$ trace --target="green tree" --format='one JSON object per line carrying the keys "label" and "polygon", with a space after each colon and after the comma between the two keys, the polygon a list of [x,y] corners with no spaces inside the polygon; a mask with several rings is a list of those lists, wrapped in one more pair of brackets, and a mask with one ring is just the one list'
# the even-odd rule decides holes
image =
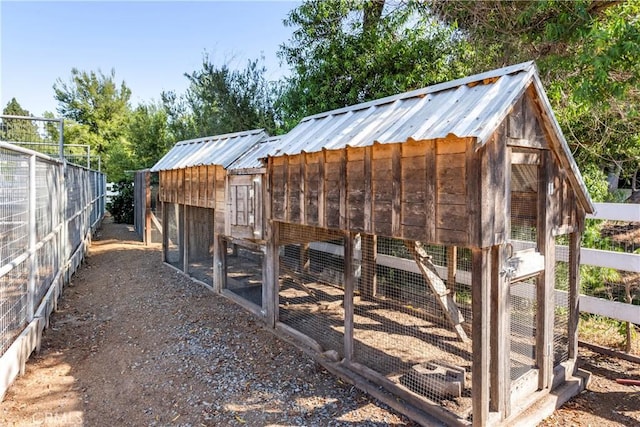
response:
{"label": "green tree", "polygon": [[536,60],[557,117],[580,165],[594,164],[608,172],[612,189],[616,187],[619,177],[630,179],[640,167],[640,123],[638,106],[640,102],[640,2],[633,2],[580,0],[572,1],[522,1],[514,2],[492,1],[456,1],[440,2],[436,0],[420,4],[424,13],[437,15],[442,21],[456,26],[473,47],[474,72],[525,60]]}
{"label": "green tree", "polygon": [[129,103],[131,92],[124,82],[116,83],[115,70],[111,70],[110,74],[106,75],[101,72],[87,72],[73,68],[71,72],[71,78],[68,83],[58,79],[54,85],[54,96],[58,103],[58,111],[64,118],[69,120],[65,124],[65,143],[90,144],[92,151],[102,156],[102,165],[109,181],[118,181],[125,176],[124,171],[129,169],[134,163],[131,157],[133,153],[131,145],[127,139],[128,123],[130,112]]}
{"label": "green tree", "polygon": [[290,12],[284,24],[295,28],[291,40],[280,48],[279,55],[293,70],[293,76],[289,78],[280,102],[285,121],[289,127],[304,116],[394,94],[462,76],[468,73],[467,44],[454,27],[441,24],[432,14],[425,14],[417,2],[398,2],[345,0],[333,1],[310,0]]}
{"label": "green tree", "polygon": [[[11,142],[41,142],[43,137],[39,134],[37,126],[30,120],[5,118],[0,123],[0,140]],[[32,117],[29,111],[21,107],[16,98],[12,98],[4,108],[2,114],[7,115],[21,116],[28,117]]]}
{"label": "green tree", "polygon": [[152,104],[140,104],[132,113],[129,121],[128,132],[128,139],[131,143],[133,154],[135,161],[135,169],[141,169],[153,166],[171,147],[175,141],[171,136],[168,124],[168,117],[166,112],[162,105]]}
{"label": "green tree", "polygon": [[240,70],[231,70],[228,65],[215,66],[205,54],[201,69],[185,75],[191,82],[186,94],[186,100],[193,115],[194,124],[199,136],[221,134],[259,128],[264,128],[273,135],[279,131],[276,123],[273,98],[269,82],[265,79],[266,69],[258,60],[250,60],[245,68]]}
{"label": "green tree", "polygon": [[165,91],[161,93],[162,106],[167,118],[167,125],[169,133],[174,141],[181,141],[196,138],[199,134],[196,127],[195,120],[185,96],[176,94],[175,91]]}

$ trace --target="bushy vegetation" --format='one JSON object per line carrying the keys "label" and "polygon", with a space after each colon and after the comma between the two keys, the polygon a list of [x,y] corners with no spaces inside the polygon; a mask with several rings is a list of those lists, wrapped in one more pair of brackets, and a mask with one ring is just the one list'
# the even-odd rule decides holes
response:
{"label": "bushy vegetation", "polygon": [[121,181],[114,186],[114,191],[117,193],[107,205],[107,209],[110,213],[116,223],[134,224],[134,192],[133,183],[129,181]]}

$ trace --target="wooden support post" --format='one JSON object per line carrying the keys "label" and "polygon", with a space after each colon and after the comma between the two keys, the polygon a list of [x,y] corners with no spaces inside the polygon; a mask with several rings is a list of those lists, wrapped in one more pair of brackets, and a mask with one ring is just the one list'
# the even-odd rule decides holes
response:
{"label": "wooden support post", "polygon": [[306,200],[307,200],[305,192],[306,180],[306,165],[307,161],[306,154],[304,151],[300,153],[299,164],[299,186],[298,190],[299,198],[299,223],[305,225],[307,224],[306,211]]}
{"label": "wooden support post", "polygon": [[348,183],[347,176],[347,169],[346,148],[340,151],[340,163],[339,198],[339,225],[341,230],[349,230],[348,200],[348,196],[347,187]]}
{"label": "wooden support post", "polygon": [[401,236],[401,224],[402,220],[401,216],[402,182],[402,173],[401,168],[402,164],[401,157],[400,144],[392,144],[392,168],[391,172],[392,186],[392,201],[391,224],[391,232],[393,236]]}
{"label": "wooden support post", "polygon": [[479,427],[488,425],[489,399],[489,385],[490,371],[489,350],[490,342],[489,337],[490,325],[489,312],[490,306],[488,302],[489,290],[491,279],[490,250],[487,248],[479,249],[475,247],[472,251],[472,307],[473,319],[472,342],[472,404],[473,426]]}
{"label": "wooden support post", "polygon": [[299,263],[299,268],[301,272],[308,273],[310,269],[310,263],[309,250],[310,244],[307,242],[300,244]]}
{"label": "wooden support post", "polygon": [[326,189],[325,166],[325,149],[323,149],[319,156],[318,165],[318,223],[319,227],[324,228],[326,225]]}
{"label": "wooden support post", "polygon": [[279,293],[279,224],[274,222],[268,221],[267,240],[263,270],[263,307],[265,315],[265,322],[268,327],[274,328],[278,318],[278,311],[279,303],[278,299]]}
{"label": "wooden support post", "polygon": [[168,259],[167,256],[168,252],[169,236],[170,225],[168,223],[168,216],[167,209],[170,204],[163,201],[161,202],[162,210],[161,214],[163,227],[162,238],[162,261],[167,263]]}
{"label": "wooden support post", "polygon": [[501,274],[507,256],[505,244],[491,248],[491,286],[490,353],[490,411],[501,412],[503,419],[509,416],[510,410],[511,383],[510,378],[510,312],[511,312],[509,291],[510,281],[506,275]]}
{"label": "wooden support post", "polygon": [[189,251],[190,238],[189,234],[190,228],[190,211],[191,207],[186,205],[182,205],[181,226],[181,240],[183,260],[183,271],[187,274],[189,274],[189,263],[190,249]]}
{"label": "wooden support post", "polygon": [[152,238],[152,222],[151,199],[151,192],[150,173],[147,169],[144,174],[145,208],[145,220],[143,237],[145,245],[150,245]]}
{"label": "wooden support post", "polygon": [[373,150],[371,146],[366,146],[364,150],[363,170],[364,174],[364,204],[363,208],[364,228],[363,228],[366,233],[372,233],[375,228],[374,226],[373,203],[372,197],[373,193],[373,181],[372,158]]}
{"label": "wooden support post", "polygon": [[184,271],[184,261],[186,257],[185,253],[184,236],[185,232],[184,227],[184,205],[179,203],[175,205],[175,209],[177,224],[177,241],[179,257],[179,263],[182,263],[182,271]]}
{"label": "wooden support post", "polygon": [[377,235],[361,234],[361,252],[362,272],[360,286],[360,294],[361,298],[370,300],[377,295],[377,270],[376,266],[377,262]]}
{"label": "wooden support post", "polygon": [[544,269],[537,277],[537,303],[536,346],[537,364],[539,368],[539,380],[538,385],[541,390],[552,386],[553,370],[553,337],[555,298],[555,239],[552,235],[555,203],[555,193],[551,154],[550,152],[545,152],[542,157],[538,193],[539,202],[538,217],[538,247],[544,258]]}
{"label": "wooden support post", "polygon": [[353,357],[354,307],[354,301],[355,281],[353,264],[354,246],[354,240],[355,236],[351,233],[345,232],[344,255],[344,281],[345,285],[344,300],[344,360],[351,361]]}
{"label": "wooden support post", "polygon": [[456,283],[457,261],[457,246],[447,246],[447,264],[448,268],[447,277],[447,286],[449,290],[451,297],[454,302],[456,301]]}
{"label": "wooden support post", "polygon": [[213,286],[214,292],[219,293],[226,288],[226,264],[227,242],[218,233],[214,233],[213,264]]}
{"label": "wooden support post", "polygon": [[406,241],[405,245],[414,258],[418,267],[431,290],[434,294],[447,319],[452,326],[458,337],[462,342],[467,342],[468,338],[462,326],[464,319],[462,314],[453,299],[445,284],[439,276],[435,267],[430,261],[430,257],[419,242],[412,242]]}
{"label": "wooden support post", "polygon": [[578,326],[579,318],[580,270],[580,251],[581,231],[570,233],[569,254],[569,282],[568,307],[569,311],[568,330],[568,356],[570,360],[576,360],[578,355]]}

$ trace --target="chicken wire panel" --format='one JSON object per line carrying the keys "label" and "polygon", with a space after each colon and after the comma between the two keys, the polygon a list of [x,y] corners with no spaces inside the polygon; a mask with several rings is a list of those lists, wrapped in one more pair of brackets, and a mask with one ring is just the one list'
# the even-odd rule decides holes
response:
{"label": "chicken wire panel", "polygon": [[26,261],[15,267],[8,273],[0,278],[0,354],[4,354],[16,337],[26,325],[29,313],[27,313],[28,301],[27,287],[29,270]]}
{"label": "chicken wire panel", "polygon": [[29,174],[28,157],[5,149],[0,149],[0,265],[5,265],[23,253],[28,246],[29,241],[28,232],[28,214]]}
{"label": "chicken wire panel", "polygon": [[35,263],[36,283],[36,291],[35,306],[38,306],[46,294],[53,282],[60,268],[60,261],[58,240],[56,235],[43,242],[43,244],[36,252]]}
{"label": "chicken wire panel", "polygon": [[214,210],[205,208],[186,206],[189,211],[186,232],[188,236],[188,271],[191,276],[213,287],[213,255],[214,233]]}
{"label": "chicken wire panel", "polygon": [[513,283],[510,285],[510,305],[511,309],[510,318],[510,342],[511,380],[516,380],[536,367],[536,329],[537,313],[536,278],[529,279]]}
{"label": "chicken wire panel", "polygon": [[228,244],[226,254],[226,289],[254,304],[260,307],[263,307],[262,294],[263,287],[262,276],[262,271],[264,259],[264,255],[262,251],[245,247],[240,244]]}
{"label": "chicken wire panel", "polygon": [[529,242],[537,242],[538,197],[538,165],[532,165],[512,164],[511,187],[511,239]]}
{"label": "chicken wire panel", "polygon": [[[361,247],[361,272],[358,282],[359,293],[354,300],[354,360],[430,401],[435,402],[460,417],[466,418],[471,412],[471,370],[472,364],[471,341],[463,342],[453,325],[444,314],[444,307],[459,311],[465,320],[462,326],[469,338],[471,329],[471,303],[469,287],[471,264],[465,252],[444,246],[422,245],[430,257],[422,262],[432,268],[438,274],[424,276],[418,268],[416,261],[406,245],[414,243],[395,239],[377,238],[376,274],[373,278],[367,273],[369,260],[373,260],[373,246],[366,243],[367,237],[363,237]],[[455,288],[465,292],[457,292],[457,303],[453,298]],[[372,287],[377,288],[375,292],[364,292]],[[366,280],[375,281],[373,285]],[[450,264],[456,268],[449,269]]]}
{"label": "chicken wire panel", "polygon": [[60,223],[60,207],[59,176],[60,166],[43,161],[38,161],[36,167],[36,239],[39,241],[46,237],[49,233],[53,232]]}
{"label": "chicken wire panel", "polygon": [[281,241],[286,243],[279,246],[279,273],[279,321],[314,339],[325,350],[335,350],[342,358],[344,345],[344,239],[327,231],[310,227],[293,226],[289,224],[281,224],[279,234]]}
{"label": "chicken wire panel", "polygon": [[[384,297],[389,294],[396,299],[403,294],[411,293],[411,288],[423,289],[426,284],[414,259],[409,250],[405,241],[397,239],[378,237],[376,241],[376,248],[377,270],[380,274],[377,280],[376,295]],[[471,323],[471,249],[437,245],[421,244],[421,247],[425,250],[439,277],[445,283],[448,290],[457,304],[464,312],[467,323]],[[393,276],[394,272],[385,270],[385,268],[391,268],[397,270],[397,274],[413,273],[419,276],[407,281],[402,291],[393,290],[398,284],[388,280],[389,275]],[[366,252],[366,244],[363,247]]]}
{"label": "chicken wire panel", "polygon": [[569,266],[567,262],[557,261],[555,269],[555,284],[554,329],[553,341],[554,359],[554,367],[563,362],[569,360],[569,339],[568,335],[569,329],[569,306],[568,302],[569,292]]}
{"label": "chicken wire panel", "polygon": [[180,224],[181,218],[181,207],[179,204],[171,203],[166,203],[165,205],[167,225],[166,223],[162,230],[166,233],[165,258],[166,262],[181,270],[183,269],[183,257],[181,235],[181,228]]}

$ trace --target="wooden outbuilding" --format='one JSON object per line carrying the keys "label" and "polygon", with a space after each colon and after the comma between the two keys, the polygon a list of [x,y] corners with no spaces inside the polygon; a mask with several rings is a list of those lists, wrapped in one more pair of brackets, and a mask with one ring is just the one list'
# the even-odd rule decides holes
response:
{"label": "wooden outbuilding", "polygon": [[232,212],[237,213],[237,209],[231,210],[227,208],[227,168],[255,145],[270,137],[263,129],[249,131],[206,137],[179,142],[151,168],[151,172],[159,172],[159,199],[163,204],[163,260],[174,267],[211,287],[219,289],[223,282],[225,249],[222,239],[228,226],[228,215]]}
{"label": "wooden outbuilding", "polygon": [[[383,387],[448,424],[509,425],[534,403],[554,392],[555,398],[564,401],[585,385],[576,368],[579,280],[579,242],[586,212],[593,213],[593,205],[543,89],[535,64],[529,62],[346,108],[306,117],[281,140],[282,154],[268,158],[269,195],[267,199],[270,230],[267,263],[271,270],[269,288],[275,288],[271,322],[303,333],[317,350],[336,352],[341,366]],[[305,261],[328,249],[341,237],[343,283],[329,325],[318,319],[316,328],[308,327],[316,306],[300,304],[294,313],[292,306],[304,293],[286,289],[289,281],[304,285],[314,297],[330,291],[305,279]],[[293,268],[286,262],[286,245],[297,245],[300,262]],[[328,331],[340,331],[343,343],[333,344],[327,340]],[[560,265],[556,250],[569,250],[569,265]],[[309,310],[310,314],[302,323],[299,311]],[[381,242],[393,250],[380,251]]]}
{"label": "wooden outbuilding", "polygon": [[[589,376],[576,366],[579,281],[579,244],[586,214],[594,211],[592,202],[547,98],[534,63],[528,62],[305,118],[286,135],[271,140],[261,131],[233,134],[243,142],[206,159],[190,152],[189,144],[208,145],[203,141],[180,143],[151,170],[160,170],[160,199],[164,202],[165,260],[171,264],[173,255],[188,266],[189,254],[208,245],[214,249],[212,288],[249,308],[279,333],[286,335],[330,370],[423,424],[439,422],[449,425],[495,425],[534,424],[584,387]],[[206,214],[186,206],[208,209]],[[206,220],[209,228],[197,225]]]}

